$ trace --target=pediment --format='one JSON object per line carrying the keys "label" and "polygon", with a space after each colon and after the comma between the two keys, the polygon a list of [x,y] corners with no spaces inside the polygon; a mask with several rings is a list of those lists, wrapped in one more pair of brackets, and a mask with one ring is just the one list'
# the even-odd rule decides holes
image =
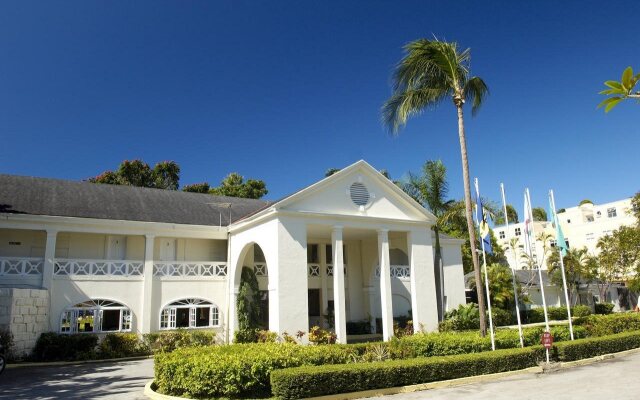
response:
{"label": "pediment", "polygon": [[389,180],[364,161],[359,161],[327,178],[283,200],[275,205],[277,209],[305,213],[330,214],[341,216],[363,216],[377,218],[416,221],[435,221],[434,217]]}

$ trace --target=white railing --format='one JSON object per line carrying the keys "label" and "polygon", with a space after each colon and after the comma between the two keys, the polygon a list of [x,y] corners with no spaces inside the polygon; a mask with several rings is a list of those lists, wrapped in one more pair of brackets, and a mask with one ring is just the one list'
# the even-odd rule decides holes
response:
{"label": "white railing", "polygon": [[41,275],[43,271],[44,259],[40,258],[24,257],[0,257],[0,276],[28,276]]}
{"label": "white railing", "polygon": [[[410,266],[404,265],[390,265],[390,276],[393,277],[398,278],[401,280],[409,280],[411,277],[411,273]],[[380,268],[379,265],[376,269],[376,277],[380,277]]]}
{"label": "white railing", "polygon": [[56,259],[54,266],[54,275],[59,276],[116,276],[131,277],[142,276],[144,271],[144,262],[132,260],[100,260],[78,259]]}
{"label": "white railing", "polygon": [[185,261],[170,261],[162,262],[158,261],[154,262],[153,275],[161,277],[180,277],[184,278],[203,277],[227,277],[227,267],[226,262],[217,262],[207,261],[203,262]]}

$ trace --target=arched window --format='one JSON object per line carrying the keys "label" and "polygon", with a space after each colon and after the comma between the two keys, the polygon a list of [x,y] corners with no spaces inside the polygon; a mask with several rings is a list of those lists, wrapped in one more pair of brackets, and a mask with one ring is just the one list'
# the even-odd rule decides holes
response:
{"label": "arched window", "polygon": [[114,301],[101,299],[93,299],[77,304],[64,310],[61,316],[60,327],[60,333],[89,333],[112,332],[122,332],[131,331],[131,312],[129,308],[120,303]]}
{"label": "arched window", "polygon": [[193,328],[198,328],[215,327],[219,326],[219,311],[217,306],[210,302],[205,300],[193,298],[177,300],[163,308],[160,317],[160,329]]}

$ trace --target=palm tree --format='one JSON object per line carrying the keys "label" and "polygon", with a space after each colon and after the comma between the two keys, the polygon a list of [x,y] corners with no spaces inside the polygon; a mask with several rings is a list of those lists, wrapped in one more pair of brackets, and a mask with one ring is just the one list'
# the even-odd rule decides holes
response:
{"label": "palm tree", "polygon": [[[563,257],[570,306],[574,306],[576,302],[576,298],[574,297],[574,293],[578,294],[578,286],[582,283],[590,283],[592,279],[593,263],[595,260],[588,252],[587,248],[570,248]],[[551,254],[547,262],[549,274],[552,282],[561,288],[563,284],[560,268],[559,253],[556,251]]]}
{"label": "palm tree", "polygon": [[408,180],[401,185],[403,190],[411,196],[418,202],[431,211],[437,219],[436,223],[433,228],[435,237],[435,264],[434,269],[436,280],[436,289],[438,312],[438,316],[440,320],[444,318],[444,275],[439,234],[442,229],[444,223],[446,223],[447,212],[455,202],[454,200],[447,200],[448,190],[448,183],[446,179],[446,168],[441,160],[434,161],[430,160],[423,164],[422,175],[418,176],[409,172]]}
{"label": "palm tree", "polygon": [[[467,227],[469,233],[475,277],[477,282],[481,281],[480,269],[476,250],[476,236],[472,214],[472,204],[465,132],[464,128],[463,107],[466,101],[472,102],[472,116],[477,112],[488,92],[487,86],[481,78],[470,76],[470,49],[459,51],[455,42],[444,42],[437,39],[420,39],[405,45],[405,55],[396,68],[394,76],[394,93],[382,107],[382,119],[393,135],[398,134],[400,128],[405,125],[409,117],[436,106],[448,99],[452,101],[457,110],[459,139],[462,163]],[[480,330],[484,336],[486,333],[486,316],[483,290],[480,284],[476,288],[480,312]]]}

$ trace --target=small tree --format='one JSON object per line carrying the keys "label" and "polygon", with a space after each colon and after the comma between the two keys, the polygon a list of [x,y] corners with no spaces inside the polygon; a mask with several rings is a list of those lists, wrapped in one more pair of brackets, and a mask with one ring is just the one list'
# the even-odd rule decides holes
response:
{"label": "small tree", "polygon": [[622,227],[599,240],[598,245],[600,252],[598,256],[599,266],[597,273],[598,277],[604,282],[599,287],[601,290],[601,295],[606,293],[612,282],[619,280],[623,280],[630,275],[632,275],[631,285],[632,289],[636,290],[640,289],[640,228],[625,226]]}
{"label": "small tree", "polygon": [[[567,287],[569,298],[570,306],[575,305],[574,295],[577,291],[578,285],[582,283],[588,283],[593,280],[594,258],[589,255],[586,248],[578,249],[574,248],[570,248],[567,253],[563,258]],[[548,270],[552,283],[561,288],[563,287],[563,283],[561,267],[559,259],[559,252],[555,251],[549,256],[548,263]]]}
{"label": "small tree", "polygon": [[538,207],[532,209],[532,213],[534,221],[547,221],[547,214],[544,208]]}
{"label": "small tree", "polygon": [[260,328],[260,297],[258,280],[252,268],[247,267],[243,267],[241,273],[241,281],[237,298],[236,303],[238,318],[238,329],[243,332],[255,331]]}
{"label": "small tree", "polygon": [[[519,218],[516,209],[511,204],[507,204],[506,206],[508,219],[509,223],[517,223],[519,222]],[[501,210],[497,212],[496,216],[495,221],[494,221],[496,225],[502,225],[506,223],[504,216],[504,212]]]}

